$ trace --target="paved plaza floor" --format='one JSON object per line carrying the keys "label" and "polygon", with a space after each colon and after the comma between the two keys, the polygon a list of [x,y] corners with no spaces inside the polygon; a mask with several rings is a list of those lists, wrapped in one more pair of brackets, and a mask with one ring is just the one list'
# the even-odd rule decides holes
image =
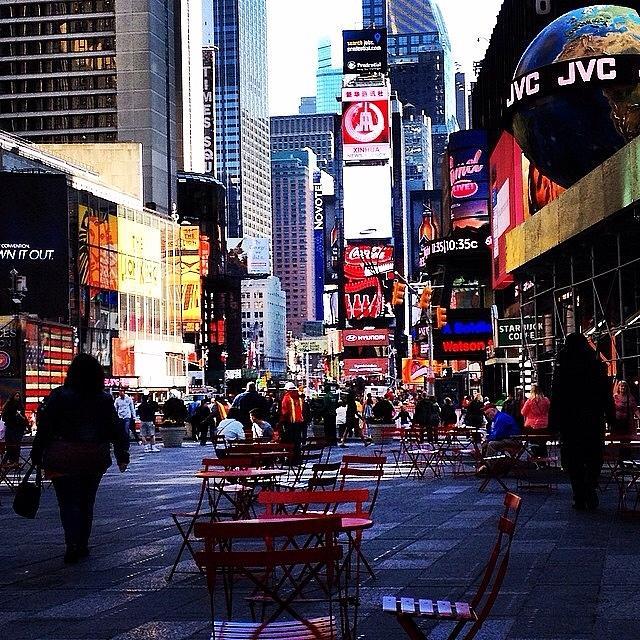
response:
{"label": "paved plaza floor", "polygon": [[[10,492],[0,489],[0,638],[15,640],[202,640],[209,638],[208,603],[205,580],[197,575],[180,575],[168,584],[165,579],[180,540],[169,514],[173,511],[193,508],[199,485],[193,475],[205,450],[188,442],[184,448],[144,454],[133,444],[130,469],[122,475],[113,467],[104,478],[98,495],[91,558],[73,567],[62,564],[64,548],[53,489],[46,489],[36,521],[23,520],[12,513]],[[616,490],[611,488],[603,495],[601,509],[592,513],[572,511],[568,484],[561,484],[555,493],[523,492],[523,505],[508,574],[492,615],[477,638],[484,640],[638,640],[640,636],[640,522],[616,516]],[[446,476],[442,479],[418,480],[399,477],[384,479],[374,517],[375,527],[366,534],[365,553],[373,562],[378,578],[364,581],[358,637],[370,640],[404,638],[397,621],[381,612],[382,595],[461,599],[478,577],[494,539],[503,497],[496,484],[485,493],[478,493],[478,479]],[[430,640],[445,638],[450,625],[427,626]],[[361,446],[351,445],[349,453],[365,451]],[[337,459],[345,450],[337,449],[332,456]]]}

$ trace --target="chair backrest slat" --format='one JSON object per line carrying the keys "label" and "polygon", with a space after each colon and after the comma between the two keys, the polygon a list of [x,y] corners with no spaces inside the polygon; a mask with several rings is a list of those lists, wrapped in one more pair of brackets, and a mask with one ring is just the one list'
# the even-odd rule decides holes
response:
{"label": "chair backrest slat", "polygon": [[[345,516],[364,517],[368,515],[363,505],[369,498],[369,489],[354,489],[349,490],[303,491],[297,491],[275,492],[263,491],[258,494],[258,504],[265,506],[265,517],[276,515],[278,511],[289,506],[300,507],[303,514],[311,505],[324,505],[324,512]],[[354,505],[347,511],[348,505]]]}
{"label": "chair backrest slat", "polygon": [[375,478],[375,485],[372,492],[370,501],[366,510],[370,517],[373,512],[378,495],[381,481],[384,474],[384,465],[387,459],[386,456],[377,455],[369,456],[345,455],[342,459],[343,464],[340,472],[341,478],[340,489],[344,489],[349,478],[357,478],[368,477]]}

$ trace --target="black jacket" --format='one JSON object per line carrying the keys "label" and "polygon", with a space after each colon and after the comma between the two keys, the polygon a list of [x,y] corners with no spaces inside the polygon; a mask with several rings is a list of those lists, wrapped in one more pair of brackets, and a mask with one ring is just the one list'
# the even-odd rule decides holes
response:
{"label": "black jacket", "polygon": [[155,416],[159,409],[159,404],[152,400],[143,400],[138,407],[137,412],[139,417],[142,422],[155,422]]}
{"label": "black jacket", "polygon": [[129,440],[128,435],[121,426],[115,409],[112,397],[106,392],[84,394],[64,385],[53,390],[47,400],[41,407],[38,414],[38,426],[31,454],[32,460],[37,464],[42,464],[43,452],[53,440],[61,440],[67,442],[113,444],[115,456],[118,464],[127,464],[129,460]]}

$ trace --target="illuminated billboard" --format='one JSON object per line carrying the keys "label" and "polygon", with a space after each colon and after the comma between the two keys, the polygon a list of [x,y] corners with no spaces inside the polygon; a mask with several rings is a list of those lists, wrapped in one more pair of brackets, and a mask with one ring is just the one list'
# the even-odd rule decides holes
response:
{"label": "illuminated billboard", "polygon": [[478,228],[488,223],[489,173],[487,144],[487,136],[485,130],[468,130],[450,134],[448,149],[449,191],[450,198],[449,202],[452,225],[452,229]]}
{"label": "illuminated billboard", "polygon": [[392,217],[391,170],[389,165],[361,166],[344,166],[343,173],[344,235],[346,240],[386,239],[392,237]]}
{"label": "illuminated billboard", "polygon": [[494,290],[504,288],[513,283],[513,277],[506,272],[506,234],[560,195],[564,189],[543,175],[538,168],[525,157],[515,139],[509,133],[503,132],[490,158],[490,167],[492,259],[492,282]]}
{"label": "illuminated billboard", "polygon": [[[65,175],[3,172],[0,181],[0,270],[4,287],[8,285],[10,271],[14,269],[27,279],[27,292],[20,309],[54,321],[67,321],[69,313],[69,211],[67,181]],[[9,296],[2,297],[4,311],[11,312]]]}
{"label": "illuminated billboard", "polygon": [[416,358],[403,358],[402,363],[402,380],[403,384],[408,384],[423,385],[428,380],[433,379],[433,375],[431,367],[429,365],[429,360]]}
{"label": "illuminated billboard", "polygon": [[389,370],[389,358],[360,358],[356,359],[344,359],[343,375],[345,378],[364,377],[375,377],[377,378],[386,376]]}
{"label": "illuminated billboard", "polygon": [[269,275],[271,271],[270,250],[271,242],[269,238],[253,237],[244,237],[242,238],[226,238],[227,244],[228,260],[237,270],[245,272],[251,275]]}
{"label": "illuminated billboard", "polygon": [[79,243],[78,260],[78,266],[81,283],[92,287],[114,291],[118,291],[118,225],[116,212],[108,212],[102,209],[96,210],[82,204],[78,204],[78,239]]}
{"label": "illuminated billboard", "polygon": [[343,74],[358,74],[387,73],[387,30],[383,28],[373,29],[347,30],[343,31]]}
{"label": "illuminated billboard", "polygon": [[372,319],[382,317],[393,317],[393,311],[390,304],[394,259],[393,247],[386,245],[348,245],[345,250],[344,259],[345,292],[344,297],[346,319],[353,320]]}
{"label": "illuminated billboard", "polygon": [[447,314],[447,324],[441,329],[433,331],[434,349],[434,358],[439,361],[446,360],[456,360],[485,361],[487,356],[487,348],[493,347],[493,328],[489,309],[448,309]]}
{"label": "illuminated billboard", "polygon": [[389,159],[391,155],[390,136],[390,92],[387,86],[375,87],[345,87],[342,91],[342,125],[343,159],[347,161],[380,160]]}
{"label": "illuminated billboard", "polygon": [[200,262],[200,235],[198,226],[180,226],[180,244],[181,248],[180,255],[181,291],[182,303],[182,321],[187,324],[186,330],[197,330],[201,321],[201,285]]}
{"label": "illuminated billboard", "polygon": [[117,220],[118,238],[118,288],[119,292],[148,296],[158,298],[162,298],[162,289],[161,274],[162,270],[161,247],[161,237],[160,230],[119,216]]}

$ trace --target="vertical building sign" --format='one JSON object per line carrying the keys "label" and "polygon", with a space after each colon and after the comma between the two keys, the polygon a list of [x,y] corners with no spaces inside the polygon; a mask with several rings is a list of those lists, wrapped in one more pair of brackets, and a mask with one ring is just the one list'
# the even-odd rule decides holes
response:
{"label": "vertical building sign", "polygon": [[214,79],[214,54],[213,49],[208,49],[204,48],[202,53],[203,57],[203,93],[204,115],[204,143],[205,165],[205,173],[210,174],[215,174],[215,121],[214,102],[215,98]]}
{"label": "vertical building sign", "polygon": [[314,220],[314,270],[315,292],[315,320],[322,320],[324,316],[323,293],[324,291],[324,263],[325,259],[324,240],[324,229],[325,225],[324,212],[324,205],[320,170],[313,173]]}

